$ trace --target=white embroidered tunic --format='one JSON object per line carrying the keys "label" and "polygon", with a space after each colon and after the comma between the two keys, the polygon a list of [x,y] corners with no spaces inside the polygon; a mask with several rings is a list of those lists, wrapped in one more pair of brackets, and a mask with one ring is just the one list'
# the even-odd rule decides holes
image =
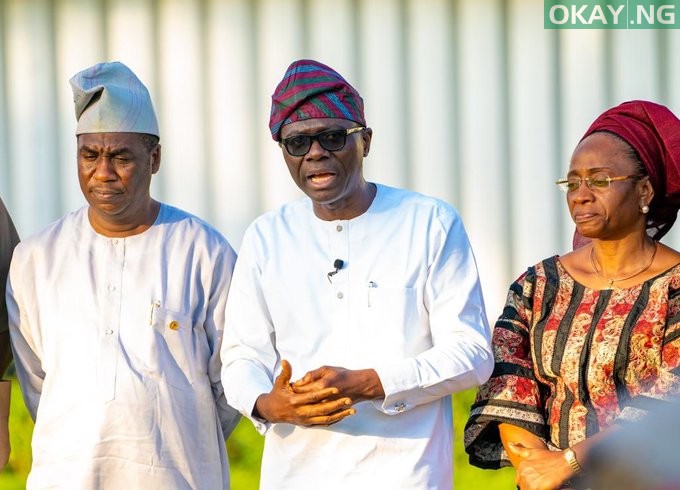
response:
{"label": "white embroidered tunic", "polygon": [[[329,427],[306,428],[287,424],[265,424],[253,419],[257,429],[266,434],[261,474],[262,489],[363,488],[450,489],[452,485],[452,413],[450,393],[478,385],[488,378],[493,367],[489,332],[475,261],[461,219],[451,205],[419,194],[378,185],[376,197],[366,213],[349,221],[322,221],[315,216],[309,199],[304,198],[258,218],[245,233],[227,305],[222,377],[228,399],[243,415],[250,416],[258,395],[270,392],[282,358],[291,362],[294,380],[323,365],[356,369],[375,368],[386,393],[385,399],[356,404],[357,413]],[[339,271],[327,278],[337,259],[344,261]]]}
{"label": "white embroidered tunic", "polygon": [[222,235],[201,220],[171,206],[162,205],[156,223],[143,233],[125,238],[110,238],[97,234],[89,224],[86,207],[72,213],[17,246],[12,262],[8,287],[8,309],[17,373],[28,408],[35,421],[32,445],[34,462],[26,485],[30,489],[224,489],[229,487],[229,469],[224,440],[238,420],[238,413],[228,406],[221,386],[219,350],[223,334],[224,308],[236,255]]}

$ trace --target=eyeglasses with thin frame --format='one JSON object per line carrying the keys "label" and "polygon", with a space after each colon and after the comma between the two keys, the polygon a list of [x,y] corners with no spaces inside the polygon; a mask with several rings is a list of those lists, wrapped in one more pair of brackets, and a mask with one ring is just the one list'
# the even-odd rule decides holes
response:
{"label": "eyeglasses with thin frame", "polygon": [[281,140],[280,145],[284,146],[287,152],[292,156],[302,156],[308,153],[314,140],[318,141],[322,148],[328,151],[339,151],[345,146],[347,137],[349,135],[365,130],[365,127],[356,127],[347,129],[336,129],[323,131],[312,135],[303,135],[305,134],[295,135]]}
{"label": "eyeglasses with thin frame", "polygon": [[585,178],[577,177],[570,177],[566,179],[557,180],[555,183],[565,192],[574,192],[580,188],[581,184],[585,182],[586,186],[591,190],[607,190],[610,186],[611,182],[622,181],[633,178],[639,178],[639,175],[626,175],[624,176],[618,176],[612,177],[606,176],[584,177]]}

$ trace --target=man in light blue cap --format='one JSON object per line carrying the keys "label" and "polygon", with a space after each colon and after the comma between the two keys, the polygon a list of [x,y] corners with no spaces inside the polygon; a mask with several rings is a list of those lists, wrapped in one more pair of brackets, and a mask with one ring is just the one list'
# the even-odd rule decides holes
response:
{"label": "man in light blue cap", "polygon": [[101,63],[80,72],[71,79],[77,122],[77,160],[80,186],[88,205],[65,216],[20,244],[12,260],[7,294],[11,336],[18,374],[27,407],[36,424],[33,435],[33,463],[26,488],[93,489],[97,488],[222,489],[229,488],[229,466],[224,443],[240,417],[227,403],[221,386],[219,350],[222,338],[225,303],[236,255],[224,237],[205,222],[183,211],[157,201],[150,196],[150,181],[160,166],[159,129],[149,93],[131,70],[121,63]]}

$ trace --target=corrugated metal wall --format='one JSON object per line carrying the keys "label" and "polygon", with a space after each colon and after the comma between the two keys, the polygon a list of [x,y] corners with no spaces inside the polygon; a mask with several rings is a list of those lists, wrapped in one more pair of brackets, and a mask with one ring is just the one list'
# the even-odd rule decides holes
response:
{"label": "corrugated metal wall", "polygon": [[[543,257],[568,250],[572,228],[563,198],[552,182],[565,173],[572,148],[593,118],[605,108],[632,97],[658,100],[680,113],[680,31],[544,31],[542,1],[533,0],[0,0],[0,191],[24,237],[84,202],[76,182],[74,123],[69,78],[80,69],[102,60],[120,60],[131,66],[150,88],[161,121],[163,165],[153,184],[155,197],[186,209],[214,223],[237,248],[246,225],[260,213],[299,195],[268,132],[269,96],[290,61],[312,56],[338,69],[365,97],[367,118],[374,131],[372,151],[365,163],[368,178],[438,196],[454,204],[462,213],[478,259],[490,317],[498,316],[510,280]],[[677,231],[666,240],[680,245]]]}

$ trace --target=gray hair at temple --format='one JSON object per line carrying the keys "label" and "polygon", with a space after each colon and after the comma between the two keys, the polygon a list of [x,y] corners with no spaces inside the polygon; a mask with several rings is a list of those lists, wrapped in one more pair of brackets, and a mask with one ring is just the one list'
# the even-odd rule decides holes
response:
{"label": "gray hair at temple", "polygon": [[160,137],[158,123],[149,92],[146,87],[127,66],[119,62],[108,62],[94,65],[79,72],[70,79],[74,100],[77,123],[76,135],[87,133],[126,132],[147,134]]}

